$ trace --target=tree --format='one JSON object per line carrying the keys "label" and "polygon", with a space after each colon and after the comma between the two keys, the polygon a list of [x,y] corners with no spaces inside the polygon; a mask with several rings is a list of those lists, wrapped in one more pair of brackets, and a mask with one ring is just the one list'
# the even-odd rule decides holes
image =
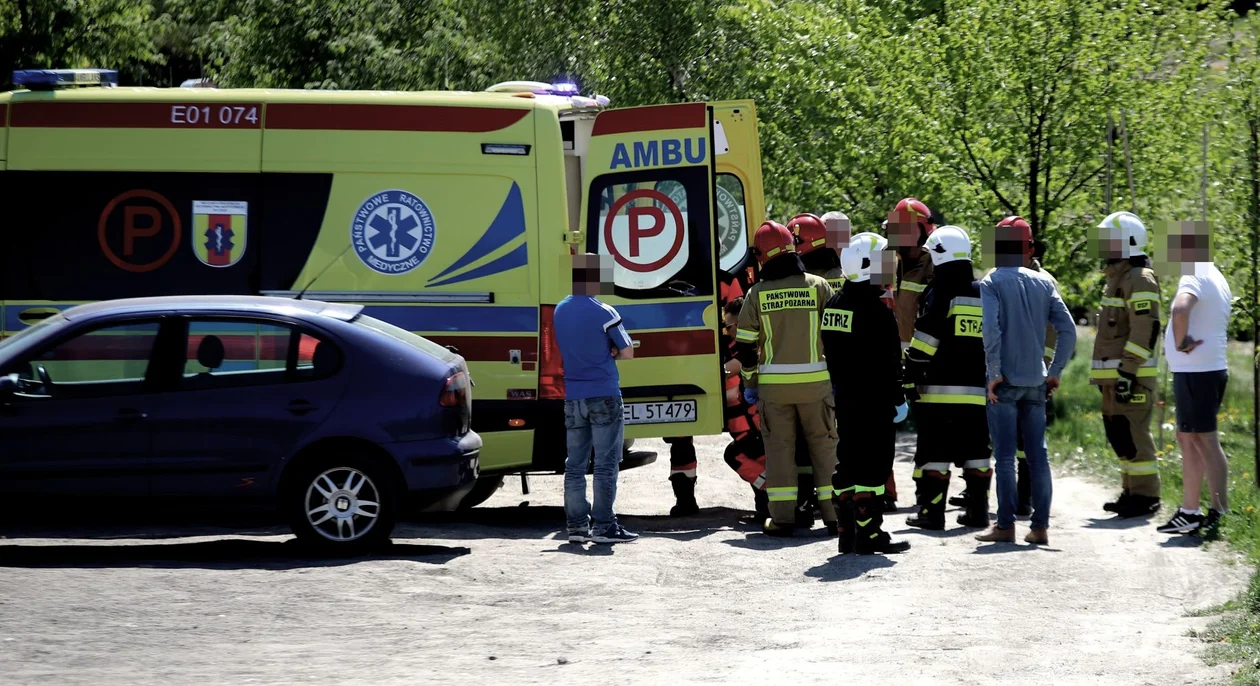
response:
{"label": "tree", "polygon": [[154,44],[153,7],[148,0],[0,0],[0,81],[5,89],[11,87],[12,70],[33,68],[115,68],[123,71],[161,62],[161,57]]}

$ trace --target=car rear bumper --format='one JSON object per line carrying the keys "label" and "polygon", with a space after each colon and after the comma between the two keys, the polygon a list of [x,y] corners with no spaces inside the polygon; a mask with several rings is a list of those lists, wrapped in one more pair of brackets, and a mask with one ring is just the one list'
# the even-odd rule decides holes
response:
{"label": "car rear bumper", "polygon": [[482,440],[474,431],[458,439],[444,439],[396,443],[384,446],[394,457],[404,475],[406,496],[409,505],[443,510],[441,504],[452,500],[451,509],[472,488],[479,474],[479,460]]}

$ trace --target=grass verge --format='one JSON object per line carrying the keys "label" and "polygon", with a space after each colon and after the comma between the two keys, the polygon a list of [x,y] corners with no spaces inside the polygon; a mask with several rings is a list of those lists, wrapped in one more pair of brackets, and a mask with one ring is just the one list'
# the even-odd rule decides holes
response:
{"label": "grass verge", "polygon": [[[1230,463],[1229,490],[1230,515],[1225,518],[1221,536],[1224,542],[1245,554],[1250,565],[1260,564],[1260,493],[1255,480],[1255,446],[1251,432],[1253,345],[1231,343],[1229,351],[1230,381],[1218,419],[1220,438]],[[1081,328],[1076,356],[1064,372],[1061,389],[1055,396],[1055,420],[1049,429],[1050,459],[1077,472],[1093,475],[1120,488],[1117,461],[1107,442],[1102,426],[1100,392],[1088,384],[1093,338],[1093,331]],[[1204,657],[1211,664],[1238,663],[1234,676],[1235,684],[1260,684],[1260,573],[1255,573],[1243,596],[1217,609],[1224,615],[1196,636],[1209,646]],[[1151,428],[1156,441],[1166,514],[1181,503],[1182,485],[1179,448],[1176,439],[1174,406],[1171,389],[1171,374],[1162,373],[1160,397],[1167,403],[1157,410]],[[1203,498],[1204,507],[1209,502],[1205,491]]]}

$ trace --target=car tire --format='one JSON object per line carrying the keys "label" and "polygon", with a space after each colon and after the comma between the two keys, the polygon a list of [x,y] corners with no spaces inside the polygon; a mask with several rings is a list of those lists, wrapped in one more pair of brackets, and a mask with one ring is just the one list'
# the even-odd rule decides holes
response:
{"label": "car tire", "polygon": [[389,472],[375,460],[361,455],[346,454],[342,455],[322,455],[298,465],[282,496],[281,506],[298,541],[306,545],[325,551],[359,551],[371,549],[388,543],[396,521],[398,499],[395,483]]}
{"label": "car tire", "polygon": [[496,493],[503,484],[504,480],[504,475],[486,475],[478,478],[472,489],[459,503],[457,510],[467,510],[475,507],[483,503]]}

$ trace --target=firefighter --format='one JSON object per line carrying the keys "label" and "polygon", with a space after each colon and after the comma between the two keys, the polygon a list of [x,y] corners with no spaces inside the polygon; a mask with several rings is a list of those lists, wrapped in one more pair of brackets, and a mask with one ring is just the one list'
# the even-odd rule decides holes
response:
{"label": "firefighter", "polygon": [[1090,379],[1102,392],[1102,411],[1105,433],[1120,461],[1122,492],[1116,500],[1105,504],[1104,509],[1124,517],[1149,515],[1160,508],[1160,479],[1150,427],[1157,376],[1160,297],[1159,285],[1144,250],[1147,243],[1147,230],[1137,216],[1129,212],[1116,212],[1106,217],[1097,227],[1104,233],[1098,245],[1106,263],[1104,270],[1107,280],[1098,318]]}
{"label": "firefighter", "polygon": [[943,530],[951,463],[962,468],[967,494],[964,513],[956,521],[966,527],[985,528],[989,523],[989,490],[992,477],[986,407],[987,397],[980,294],[970,258],[971,242],[966,232],[957,226],[937,228],[923,247],[934,263],[934,276],[924,295],[911,346],[906,354],[906,381],[914,387],[908,394],[914,401],[919,433],[915,455],[915,474],[918,515],[907,519],[909,525],[924,529]]}
{"label": "firefighter", "polygon": [[[1017,492],[1018,496],[1016,512],[1016,516],[1028,516],[1032,514],[1031,499],[1031,480],[1023,445],[1022,432],[1017,425]],[[1034,253],[1028,268],[1045,274],[1054,285],[1056,292],[1059,292],[1058,281],[1042,265],[1041,261],[1044,257],[1046,246],[1042,241],[1034,241]],[[1043,362],[1048,369],[1053,360],[1055,343],[1057,339],[1057,333],[1052,325],[1047,325],[1045,346]],[[1046,421],[1048,426],[1054,422],[1053,395],[1046,398]],[[965,506],[967,495],[966,490],[949,499],[949,504],[960,507]],[[999,222],[998,226],[1004,226],[1011,222],[1028,222],[1020,217],[1009,217]]]}
{"label": "firefighter", "polygon": [[[883,226],[897,257],[897,274],[894,306],[903,354],[910,347],[920,307],[920,300],[932,277],[934,265],[931,257],[921,248],[936,228],[933,213],[924,202],[909,196],[899,201]],[[890,470],[887,483],[888,491],[885,503],[887,512],[897,511],[895,480]],[[908,398],[914,404],[914,393],[907,387]]]}
{"label": "firefighter", "polygon": [[891,246],[895,247],[898,259],[895,307],[902,351],[910,347],[920,307],[919,302],[933,275],[934,265],[932,258],[921,248],[937,227],[932,221],[932,212],[924,203],[914,198],[906,198],[898,202],[890,218],[887,228]]}
{"label": "firefighter", "polygon": [[[814,214],[799,214],[789,221],[787,227],[792,233],[796,241],[798,253],[807,272],[826,279],[834,291],[838,291],[843,279],[836,239],[828,241],[828,228],[824,221]],[[796,526],[809,528],[813,524],[817,501],[813,490],[814,478],[808,445],[803,431],[798,427],[795,456],[798,476],[798,498],[796,516]],[[841,214],[844,219],[843,225],[836,221],[835,231],[844,231],[845,238],[849,232],[848,219]]]}
{"label": "firefighter", "polygon": [[744,401],[741,379],[742,365],[734,358],[735,338],[739,314],[745,299],[741,296],[726,303],[724,310],[724,323],[723,332],[729,340],[724,357],[725,393],[725,414],[726,428],[732,439],[724,451],[724,460],[742,479],[750,484],[753,490],[756,522],[763,522],[769,516],[765,488],[765,453],[756,406]]}
{"label": "firefighter", "polygon": [[823,278],[806,273],[795,248],[795,238],[785,226],[768,220],[755,232],[753,249],[760,266],[760,280],[749,291],[739,317],[736,356],[744,369],[745,399],[758,406],[767,461],[766,486],[770,516],[763,524],[763,532],[776,537],[793,535],[798,488],[794,454],[798,420],[807,440],[814,471],[814,489],[828,533],[837,532],[831,478],[834,468],[837,439],[832,392],[820,338],[820,318],[833,291]]}
{"label": "firefighter", "polygon": [[842,289],[831,298],[823,315],[822,337],[835,399],[838,427],[846,439],[837,446],[837,464],[833,479],[839,523],[840,553],[857,552],[861,554],[905,552],[911,545],[906,541],[893,541],[883,529],[885,476],[891,470],[895,453],[896,423],[904,420],[908,412],[901,385],[902,362],[895,315],[881,299],[896,271],[892,253],[886,253],[887,240],[873,232],[855,235],[841,254],[846,280]]}

